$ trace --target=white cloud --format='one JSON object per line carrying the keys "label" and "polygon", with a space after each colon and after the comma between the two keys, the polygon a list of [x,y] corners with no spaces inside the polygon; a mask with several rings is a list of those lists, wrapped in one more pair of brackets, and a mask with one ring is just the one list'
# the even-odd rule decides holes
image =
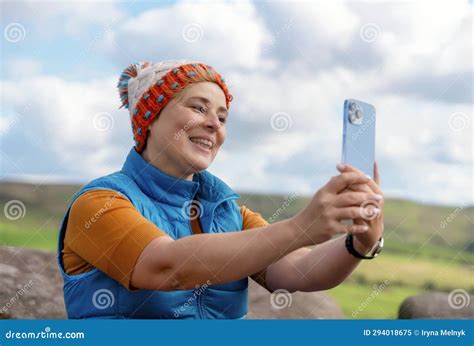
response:
{"label": "white cloud", "polygon": [[315,75],[321,70],[325,71],[340,66],[362,74],[358,77],[364,77],[368,74],[376,74],[379,86],[387,92],[397,93],[416,94],[429,99],[439,97],[452,102],[469,102],[472,97],[465,89],[469,84],[472,71],[472,6],[466,0],[456,0],[451,2],[431,2],[423,1],[401,2],[336,2],[332,5],[324,2],[306,3],[279,3],[261,7],[260,12],[271,31],[278,31],[282,24],[293,18],[289,29],[285,31],[268,51],[279,62],[279,66],[286,69],[290,65],[295,65],[307,75]]}
{"label": "white cloud", "polygon": [[187,58],[203,61],[213,66],[218,67],[262,68],[272,63],[262,60],[263,43],[270,39],[270,35],[261,20],[258,16],[252,3],[246,1],[221,3],[213,2],[181,2],[168,6],[149,10],[121,22],[116,29],[106,33],[100,50],[112,60],[125,67],[135,61],[142,61],[148,59],[154,61]]}
{"label": "white cloud", "polygon": [[28,78],[40,74],[42,67],[40,61],[27,58],[12,58],[4,61],[4,66],[5,76],[8,78]]}
{"label": "white cloud", "polygon": [[[40,162],[38,167],[30,165],[27,169],[33,174],[56,174],[57,171],[74,172],[77,179],[91,178],[97,174],[110,173],[110,161],[119,163],[122,159],[118,152],[127,150],[132,145],[132,137],[127,110],[118,110],[119,103],[115,78],[94,80],[84,83],[67,81],[57,77],[39,75],[31,78],[14,81],[2,81],[3,96],[8,102],[8,108],[13,111],[4,118],[9,119],[18,119],[5,132],[2,138],[6,143],[6,150],[18,151],[9,157],[23,164],[26,158],[36,151],[37,155],[52,158],[55,168]],[[18,145],[25,147],[26,143],[29,151],[19,150]]]}
{"label": "white cloud", "polygon": [[106,26],[123,18],[123,14],[117,4],[117,1],[99,2],[98,1],[80,1],[49,2],[41,1],[15,2],[2,2],[2,22],[6,23],[13,22],[21,23],[25,28],[28,39],[49,39],[66,34],[70,36],[75,36],[80,35],[96,25]]}
{"label": "white cloud", "polygon": [[[387,91],[398,93],[417,94],[433,99],[438,97],[446,100],[470,102],[470,98],[464,89],[472,71],[472,6],[466,0],[457,0],[446,2],[436,2],[420,1],[387,3],[375,5],[371,3],[352,3],[351,7],[358,15],[362,24],[367,23],[374,23],[379,29],[379,39],[372,43],[364,45],[368,55],[375,53],[379,60],[375,67]],[[449,87],[456,89],[449,94]]]}
{"label": "white cloud", "polygon": [[[332,2],[318,2],[314,3],[310,2],[276,2],[267,7],[262,10],[268,10],[271,17],[275,19],[275,23],[279,23],[278,19],[288,18],[291,19],[289,31],[298,34],[291,37],[298,40],[297,45],[304,42],[311,41],[316,43],[321,54],[328,54],[324,50],[343,49],[347,47],[354,33],[358,28],[359,20],[355,14],[349,9],[348,4],[340,1]],[[312,51],[317,46],[299,46],[303,51],[307,48]]]}

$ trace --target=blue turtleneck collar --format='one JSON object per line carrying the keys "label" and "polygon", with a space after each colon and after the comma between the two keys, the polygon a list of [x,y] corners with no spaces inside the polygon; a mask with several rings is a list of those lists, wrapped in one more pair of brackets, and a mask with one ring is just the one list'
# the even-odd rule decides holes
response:
{"label": "blue turtleneck collar", "polygon": [[182,206],[185,202],[195,198],[212,203],[217,203],[230,197],[240,197],[225,183],[207,171],[202,171],[193,175],[193,180],[191,181],[174,177],[167,174],[149,163],[132,147],[122,168],[122,172],[135,181],[141,190],[151,198],[164,203],[175,206]]}

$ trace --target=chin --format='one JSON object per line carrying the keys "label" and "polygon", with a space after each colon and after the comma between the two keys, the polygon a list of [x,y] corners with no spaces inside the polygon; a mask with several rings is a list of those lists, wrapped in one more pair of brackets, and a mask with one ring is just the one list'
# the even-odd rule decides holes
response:
{"label": "chin", "polygon": [[193,164],[196,170],[199,171],[203,171],[207,169],[210,165],[211,162],[207,161],[209,160],[195,160]]}
{"label": "chin", "polygon": [[210,165],[212,161],[203,157],[201,158],[202,157],[190,156],[192,157],[188,157],[188,162],[191,166],[191,170],[196,171],[193,173],[196,173],[207,169]]}

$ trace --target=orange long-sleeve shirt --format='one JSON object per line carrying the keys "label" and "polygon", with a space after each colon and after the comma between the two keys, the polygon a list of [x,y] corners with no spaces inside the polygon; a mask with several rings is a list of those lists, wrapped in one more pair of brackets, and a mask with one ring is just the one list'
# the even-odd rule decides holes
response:
{"label": "orange long-sleeve shirt", "polygon": [[[130,284],[132,274],[136,263],[143,249],[155,238],[166,235],[166,233],[140,214],[130,201],[120,194],[110,190],[93,190],[85,193],[78,197],[71,207],[69,215],[62,253],[65,272],[70,275],[74,275],[86,272],[95,267],[119,282],[125,287],[130,290],[134,289]],[[246,230],[265,226],[269,223],[258,213],[253,212],[243,205],[240,209],[243,219],[243,229]],[[192,219],[191,223],[193,234],[203,233],[198,219]],[[265,271],[261,271],[251,277],[265,287]]]}

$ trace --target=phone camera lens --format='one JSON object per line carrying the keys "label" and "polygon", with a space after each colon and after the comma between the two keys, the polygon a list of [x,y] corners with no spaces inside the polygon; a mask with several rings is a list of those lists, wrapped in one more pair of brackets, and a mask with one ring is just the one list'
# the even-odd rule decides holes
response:
{"label": "phone camera lens", "polygon": [[349,105],[349,110],[353,112],[354,111],[356,110],[356,104],[353,102],[352,101]]}
{"label": "phone camera lens", "polygon": [[360,110],[356,110],[355,115],[356,119],[360,119],[362,116],[362,111]]}
{"label": "phone camera lens", "polygon": [[350,121],[353,123],[357,121],[357,117],[356,114],[354,114],[353,112],[349,114]]}

